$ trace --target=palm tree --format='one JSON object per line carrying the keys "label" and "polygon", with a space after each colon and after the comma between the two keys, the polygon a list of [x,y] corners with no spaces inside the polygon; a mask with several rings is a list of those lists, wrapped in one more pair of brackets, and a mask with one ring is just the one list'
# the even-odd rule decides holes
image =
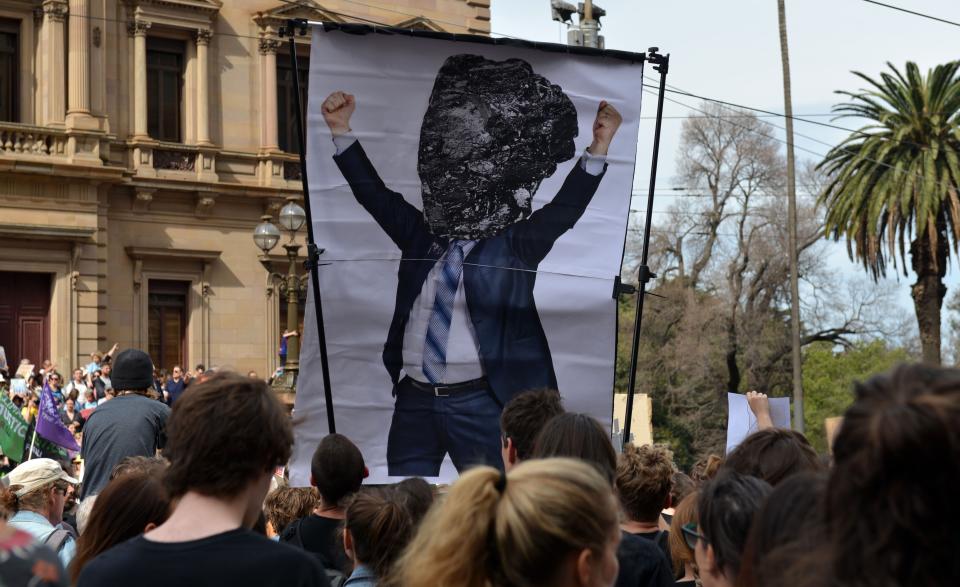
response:
{"label": "palm tree", "polygon": [[827,233],[837,240],[844,235],[851,258],[858,258],[875,279],[886,274],[888,260],[896,267],[898,253],[906,276],[906,240],[916,281],[912,288],[924,362],[940,364],[940,309],[947,290],[943,283],[952,242],[954,255],[960,240],[960,126],[960,80],[957,75],[960,61],[939,65],[923,76],[915,63],[908,62],[904,73],[888,62],[891,72],[881,73],[879,82],[859,72],[853,72],[871,86],[859,92],[839,92],[851,100],[833,107],[841,115],[868,119],[872,122],[829,151],[820,165],[831,177],[820,199],[827,205],[826,220]]}
{"label": "palm tree", "polygon": [[791,333],[794,411],[794,428],[801,433],[804,431],[804,409],[802,379],[799,295],[796,195],[795,164],[793,120],[786,14],[784,0],[778,0],[778,13],[785,106],[787,150],[788,233],[788,246],[791,294]]}

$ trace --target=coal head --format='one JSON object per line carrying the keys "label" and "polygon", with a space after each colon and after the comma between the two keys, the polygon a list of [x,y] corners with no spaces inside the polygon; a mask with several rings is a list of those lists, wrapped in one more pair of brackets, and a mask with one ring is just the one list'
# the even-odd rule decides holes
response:
{"label": "coal head", "polygon": [[557,164],[573,158],[575,153],[574,138],[578,135],[577,110],[561,88],[533,71],[529,63],[519,59],[493,61],[477,55],[462,54],[449,57],[438,72],[421,128],[418,158],[418,171],[422,186],[424,215],[433,235],[453,238],[478,239],[494,236],[530,214],[533,196],[542,181],[555,173]]}

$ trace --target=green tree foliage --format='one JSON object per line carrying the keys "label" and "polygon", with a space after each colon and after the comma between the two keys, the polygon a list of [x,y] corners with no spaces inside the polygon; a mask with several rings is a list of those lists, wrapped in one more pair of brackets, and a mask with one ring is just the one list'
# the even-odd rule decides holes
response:
{"label": "green tree foliage", "polygon": [[826,230],[836,241],[845,236],[851,258],[857,258],[875,278],[885,274],[888,261],[896,265],[898,252],[905,272],[907,243],[916,280],[912,291],[925,361],[940,363],[940,310],[946,291],[943,282],[952,239],[954,255],[960,238],[960,197],[956,188],[960,182],[960,61],[940,65],[923,75],[915,63],[908,62],[903,73],[888,62],[891,72],[881,72],[879,81],[855,71],[870,87],[858,92],[839,92],[851,100],[833,108],[837,114],[870,120],[870,124],[857,131],[828,153],[820,166],[831,178],[821,198],[826,205]]}
{"label": "green tree foliage", "polygon": [[890,348],[882,341],[877,340],[872,342],[861,342],[847,349],[836,351],[834,345],[822,342],[809,345],[804,351],[803,372],[803,383],[805,394],[805,415],[806,435],[818,452],[827,452],[827,445],[824,421],[827,417],[841,416],[854,399],[853,384],[889,370],[896,364],[909,360],[908,354],[904,349]]}

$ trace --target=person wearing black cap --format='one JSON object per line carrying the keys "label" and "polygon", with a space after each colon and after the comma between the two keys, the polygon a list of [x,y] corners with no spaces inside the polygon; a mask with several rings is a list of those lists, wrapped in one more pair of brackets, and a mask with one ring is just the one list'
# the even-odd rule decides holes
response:
{"label": "person wearing black cap", "polygon": [[90,416],[84,427],[84,437],[81,454],[84,460],[84,475],[81,493],[82,498],[97,495],[108,482],[112,469],[124,458],[130,456],[153,457],[165,444],[165,425],[171,409],[162,403],[148,398],[148,393],[153,384],[153,365],[149,356],[139,349],[128,349],[119,353],[113,360],[112,381],[116,396],[113,400],[100,405]]}

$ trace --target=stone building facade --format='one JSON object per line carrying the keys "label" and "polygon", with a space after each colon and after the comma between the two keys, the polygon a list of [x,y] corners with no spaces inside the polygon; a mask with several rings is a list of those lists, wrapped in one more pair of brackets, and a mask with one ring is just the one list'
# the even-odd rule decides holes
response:
{"label": "stone building facade", "polygon": [[[267,374],[274,370],[286,306],[270,273],[287,271],[282,248],[264,256],[251,239],[262,214],[275,215],[287,196],[302,196],[293,116],[291,70],[277,29],[290,17],[332,21],[378,22],[406,27],[488,35],[491,0],[4,0],[0,5],[0,340],[9,361],[53,359],[62,370],[88,363],[90,352],[116,344],[149,350],[160,368],[201,363]],[[309,36],[296,39],[304,68],[309,57]]]}

